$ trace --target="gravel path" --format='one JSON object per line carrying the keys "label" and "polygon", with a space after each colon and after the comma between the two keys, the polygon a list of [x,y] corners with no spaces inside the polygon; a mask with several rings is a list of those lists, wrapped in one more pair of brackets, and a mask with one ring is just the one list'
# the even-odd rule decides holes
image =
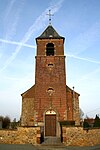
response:
{"label": "gravel path", "polygon": [[13,145],[9,144],[0,144],[0,150],[100,150],[100,145],[95,146],[91,147],[54,147],[52,146],[53,147],[47,146],[39,146],[25,145],[21,145],[11,144]]}

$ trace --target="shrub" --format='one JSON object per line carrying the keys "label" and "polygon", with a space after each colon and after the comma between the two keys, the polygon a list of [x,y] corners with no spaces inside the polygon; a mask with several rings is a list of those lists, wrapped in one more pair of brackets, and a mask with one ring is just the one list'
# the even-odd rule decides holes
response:
{"label": "shrub", "polygon": [[6,117],[0,116],[0,120],[2,121],[2,128],[5,128],[3,129],[8,128],[9,128],[10,124],[10,119],[7,115]]}
{"label": "shrub", "polygon": [[94,127],[100,127],[100,119],[98,115],[96,115],[94,125]]}
{"label": "shrub", "polygon": [[84,122],[83,124],[83,128],[89,128],[90,127],[88,122]]}

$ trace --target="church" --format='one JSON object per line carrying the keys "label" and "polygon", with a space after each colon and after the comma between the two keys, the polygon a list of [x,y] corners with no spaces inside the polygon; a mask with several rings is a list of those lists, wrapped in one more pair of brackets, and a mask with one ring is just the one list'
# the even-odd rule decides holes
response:
{"label": "church", "polygon": [[21,122],[21,126],[24,127],[32,127],[39,126],[42,130],[44,137],[49,136],[53,136],[60,137],[61,133],[61,123],[69,124],[73,121],[75,126],[79,126],[80,124],[79,102],[79,98],[80,94],[79,94],[69,87],[67,85],[65,62],[64,48],[64,44],[65,38],[62,36],[58,34],[58,33],[51,24],[49,24],[42,34],[36,38],[37,54],[36,52],[35,61],[35,84],[29,89],[23,93],[21,94],[22,98],[22,103]]}

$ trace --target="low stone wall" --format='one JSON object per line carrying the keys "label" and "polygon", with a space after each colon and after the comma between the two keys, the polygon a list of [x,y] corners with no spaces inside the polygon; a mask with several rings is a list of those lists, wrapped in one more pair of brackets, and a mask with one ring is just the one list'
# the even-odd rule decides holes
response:
{"label": "low stone wall", "polygon": [[36,145],[34,144],[40,144],[40,128],[38,127],[32,127],[28,128],[24,127],[19,127],[15,130],[0,130],[0,143],[11,144],[29,144],[27,143],[32,144]]}
{"label": "low stone wall", "polygon": [[100,144],[100,129],[97,129],[85,130],[81,127],[62,127],[62,131],[63,143],[67,146],[93,146],[95,145]]}
{"label": "low stone wall", "polygon": [[[100,129],[85,130],[84,131],[82,127],[62,127],[62,138],[64,145],[69,146],[93,146],[99,144],[100,144]],[[6,144],[31,144],[35,145],[40,144],[40,127],[32,127],[28,128],[24,127],[18,127],[17,130],[0,130],[0,145],[1,143]]]}

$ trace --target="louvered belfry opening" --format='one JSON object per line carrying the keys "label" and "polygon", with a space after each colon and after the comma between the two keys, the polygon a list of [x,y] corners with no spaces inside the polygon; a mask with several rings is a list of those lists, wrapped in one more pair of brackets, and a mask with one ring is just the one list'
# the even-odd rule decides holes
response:
{"label": "louvered belfry opening", "polygon": [[52,43],[48,43],[46,46],[46,56],[54,56],[54,44]]}

